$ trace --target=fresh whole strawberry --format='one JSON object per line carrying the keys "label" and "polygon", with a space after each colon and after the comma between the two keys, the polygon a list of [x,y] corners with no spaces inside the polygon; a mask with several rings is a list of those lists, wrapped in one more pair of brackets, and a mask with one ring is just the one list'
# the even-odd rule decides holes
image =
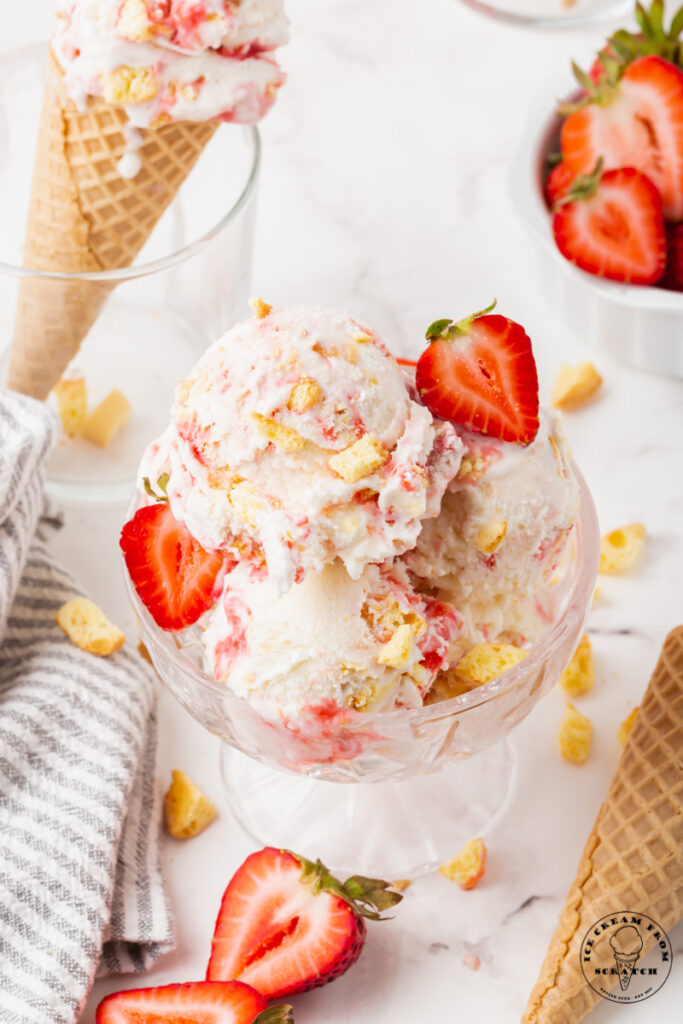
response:
{"label": "fresh whole strawberry", "polygon": [[426,333],[429,345],[419,359],[416,372],[416,386],[425,405],[436,415],[471,430],[503,440],[528,444],[535,438],[539,427],[539,400],[537,372],[529,337],[520,325],[500,315],[490,315],[495,303],[490,308],[461,321],[439,320],[432,324]]}
{"label": "fresh whole strawberry", "polygon": [[599,276],[633,284],[654,284],[663,276],[666,258],[666,236],[660,194],[647,176],[632,168],[621,168],[603,173],[599,162],[592,175],[578,177],[570,191],[556,208],[552,224],[554,237],[563,256],[582,269]]}
{"label": "fresh whole strawberry", "polygon": [[678,224],[667,229],[667,260],[665,272],[660,282],[660,286],[677,291],[683,291],[683,224]]}
{"label": "fresh whole strawberry", "polygon": [[683,220],[683,70],[656,54],[638,58],[628,65],[616,82],[603,81],[594,87],[587,75],[581,79],[590,91],[568,115],[561,128],[561,147],[563,159],[576,174],[588,174],[601,158],[606,171],[630,166],[648,176],[661,193],[665,218],[672,221]]}
{"label": "fresh whole strawberry", "polygon": [[545,183],[545,196],[548,207],[552,209],[559,200],[563,198],[569,191],[576,175],[570,166],[565,161],[559,161],[550,171]]}
{"label": "fresh whole strawberry", "polygon": [[293,1024],[291,1007],[282,1005],[268,1009],[266,999],[247,985],[234,981],[177,984],[118,992],[107,997],[99,1004],[96,1013],[96,1024]]}
{"label": "fresh whole strawberry", "polygon": [[141,600],[159,626],[166,630],[181,630],[194,623],[214,602],[218,576],[225,562],[223,554],[206,552],[190,533],[186,526],[175,519],[167,503],[162,501],[139,509],[123,527],[120,542],[129,576]]}
{"label": "fresh whole strawberry", "polygon": [[380,912],[398,903],[402,896],[387,889],[387,883],[355,876],[342,883],[333,878],[320,860],[314,863],[288,851],[268,847],[250,856],[238,870],[225,891],[217,920],[207,972],[208,980],[234,978],[246,982],[268,999],[277,998],[323,985],[342,975],[359,958],[366,936],[365,918],[380,920]]}

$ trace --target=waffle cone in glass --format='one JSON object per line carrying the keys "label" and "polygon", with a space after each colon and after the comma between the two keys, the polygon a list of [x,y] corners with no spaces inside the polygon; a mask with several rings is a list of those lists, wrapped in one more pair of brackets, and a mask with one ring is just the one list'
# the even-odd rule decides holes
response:
{"label": "waffle cone in glass", "polygon": [[[578,1024],[603,998],[585,980],[580,965],[580,948],[587,931],[604,916],[622,911],[647,914],[667,932],[683,917],[683,776],[679,758],[683,745],[683,626],[676,627],[668,636],[606,798],[598,814],[536,984],[532,992],[523,1017],[523,1024]],[[596,967],[613,969],[615,960],[613,950],[605,943],[600,957],[595,946]],[[643,958],[655,944],[653,934],[643,930]],[[606,975],[602,980],[606,987],[615,986],[618,977]]]}
{"label": "waffle cone in glass", "polygon": [[[23,262],[27,269],[65,275],[81,275],[123,269],[131,265],[218,127],[216,122],[172,122],[139,131],[143,140],[138,152],[142,166],[134,178],[122,178],[118,165],[128,148],[125,129],[129,121],[124,110],[92,96],[82,111],[69,98],[63,73],[51,50],[35,159]],[[20,287],[8,379],[9,387],[44,400],[80,347],[115,282],[77,278],[24,277]]]}

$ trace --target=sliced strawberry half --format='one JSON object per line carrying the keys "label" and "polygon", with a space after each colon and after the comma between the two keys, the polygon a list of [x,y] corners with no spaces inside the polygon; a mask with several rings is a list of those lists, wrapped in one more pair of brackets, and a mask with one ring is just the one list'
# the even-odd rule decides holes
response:
{"label": "sliced strawberry half", "polygon": [[561,132],[561,146],[563,159],[576,174],[589,173],[601,157],[606,171],[622,167],[633,167],[647,175],[662,194],[664,212],[667,220],[678,221],[683,219],[683,70],[659,56],[643,56],[627,66],[618,81],[599,84],[592,94],[584,97],[564,121]]}
{"label": "sliced strawberry half", "polygon": [[216,924],[207,972],[208,980],[236,978],[254,987],[267,999],[282,997],[326,984],[343,974],[359,958],[366,936],[365,917],[380,919],[380,911],[399,903],[401,897],[380,880],[352,877],[343,884],[333,878],[320,860],[315,863],[290,852],[268,847],[250,856],[238,870],[225,891]]}
{"label": "sliced strawberry half", "polygon": [[294,1024],[290,1006],[278,1006],[267,1009],[267,1000],[248,985],[235,981],[175,984],[154,988],[134,989],[113,994],[105,998],[99,1005],[96,1012],[96,1024]]}
{"label": "sliced strawberry half", "polygon": [[683,224],[679,224],[667,229],[667,260],[665,273],[660,282],[660,286],[677,291],[683,291]]}
{"label": "sliced strawberry half", "polygon": [[553,233],[559,249],[566,259],[592,274],[619,281],[636,284],[654,284],[663,276],[666,259],[666,236],[660,194],[647,176],[632,168],[622,168],[602,174],[600,162],[592,175],[578,177],[573,187],[557,207],[553,217]]}
{"label": "sliced strawberry half", "polygon": [[545,183],[545,195],[548,206],[552,209],[556,203],[568,193],[575,178],[576,174],[572,168],[565,162],[561,161],[552,168],[549,173]]}
{"label": "sliced strawberry half", "polygon": [[528,444],[535,438],[539,427],[539,396],[537,370],[529,337],[521,326],[508,318],[490,313],[488,309],[461,321],[441,320],[431,325],[426,334],[430,344],[419,359],[416,372],[416,386],[426,406],[436,415],[471,430],[503,440]]}
{"label": "sliced strawberry half", "polygon": [[207,553],[190,533],[186,526],[175,519],[168,504],[161,502],[140,508],[123,527],[120,543],[129,575],[141,600],[159,626],[167,630],[181,630],[195,622],[213,603],[218,575],[225,562],[223,553]]}

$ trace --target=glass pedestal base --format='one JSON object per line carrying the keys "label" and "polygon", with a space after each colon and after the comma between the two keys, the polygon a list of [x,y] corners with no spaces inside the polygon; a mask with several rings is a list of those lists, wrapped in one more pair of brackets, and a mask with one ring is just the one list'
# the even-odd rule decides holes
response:
{"label": "glass pedestal base", "polygon": [[402,782],[355,784],[332,783],[274,770],[224,744],[221,752],[223,779],[231,809],[239,824],[256,843],[291,849],[313,859],[320,857],[333,871],[394,879],[414,877],[427,873],[455,855],[466,840],[489,834],[508,809],[515,792],[517,776],[517,755],[510,739],[472,758],[458,762],[439,772],[412,778]]}

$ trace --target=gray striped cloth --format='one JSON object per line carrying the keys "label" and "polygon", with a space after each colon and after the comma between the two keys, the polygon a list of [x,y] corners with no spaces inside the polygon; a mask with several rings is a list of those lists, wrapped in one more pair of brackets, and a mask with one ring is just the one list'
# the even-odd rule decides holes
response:
{"label": "gray striped cloth", "polygon": [[154,675],[130,645],[106,660],[74,648],[53,620],[60,605],[78,593],[70,577],[53,562],[45,542],[49,519],[44,515],[43,464],[56,435],[56,423],[43,404],[0,389],[0,1021],[4,1024],[75,1024],[97,973],[143,971],[174,944],[173,924],[161,871],[159,826],[161,806],[155,779],[156,728]]}

